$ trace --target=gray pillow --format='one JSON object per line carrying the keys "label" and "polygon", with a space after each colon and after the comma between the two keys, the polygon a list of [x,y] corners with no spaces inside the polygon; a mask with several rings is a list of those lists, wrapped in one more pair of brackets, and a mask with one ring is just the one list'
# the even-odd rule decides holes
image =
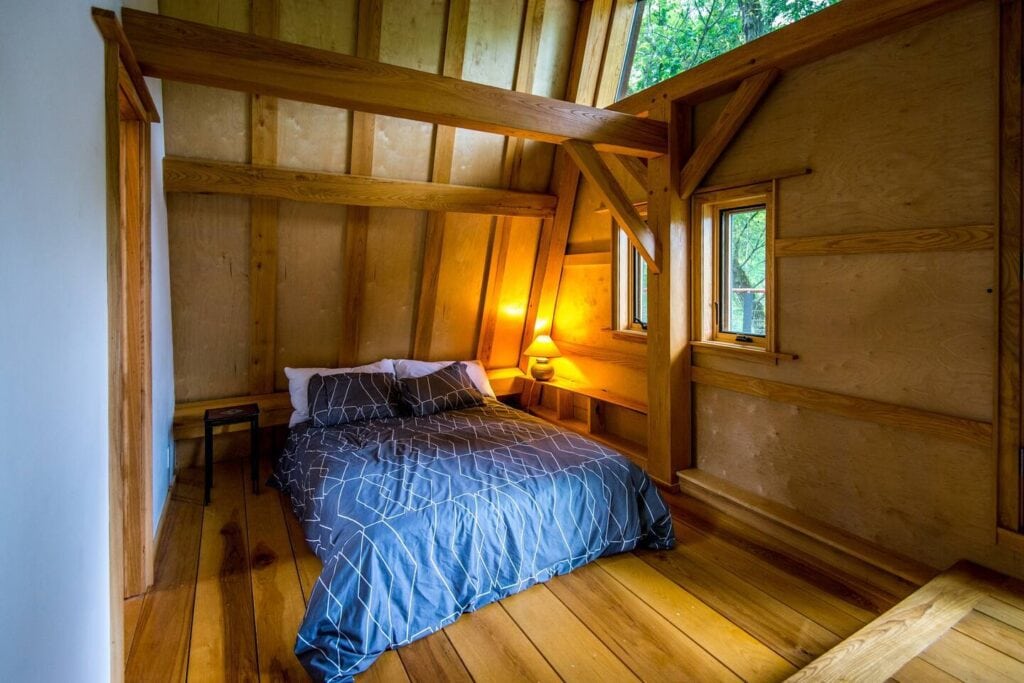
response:
{"label": "gray pillow", "polygon": [[399,397],[397,381],[394,375],[389,373],[346,373],[327,375],[316,374],[309,380],[308,391],[309,410],[313,426],[324,427],[340,425],[360,420],[380,419],[398,416]]}
{"label": "gray pillow", "polygon": [[402,378],[400,382],[402,400],[415,416],[424,416],[443,411],[478,406],[484,403],[483,395],[476,387],[463,363],[453,363],[431,374],[416,378]]}

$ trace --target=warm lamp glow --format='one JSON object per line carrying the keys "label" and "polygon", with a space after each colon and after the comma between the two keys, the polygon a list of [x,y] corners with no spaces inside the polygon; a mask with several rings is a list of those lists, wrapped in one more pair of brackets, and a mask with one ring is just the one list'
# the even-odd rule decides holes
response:
{"label": "warm lamp glow", "polygon": [[525,351],[524,355],[531,357],[544,358],[553,358],[562,356],[559,349],[549,335],[538,335]]}

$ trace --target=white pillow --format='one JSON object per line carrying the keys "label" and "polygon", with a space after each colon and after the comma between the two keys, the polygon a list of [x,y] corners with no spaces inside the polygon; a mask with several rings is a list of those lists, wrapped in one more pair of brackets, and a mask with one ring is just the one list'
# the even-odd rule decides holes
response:
{"label": "white pillow", "polygon": [[319,374],[323,376],[347,373],[386,373],[395,374],[395,363],[389,359],[385,359],[371,364],[350,368],[292,368],[286,367],[284,370],[289,382],[289,391],[293,411],[289,424],[290,428],[310,419],[308,401],[308,385],[310,380],[314,375]]}
{"label": "white pillow", "polygon": [[[395,373],[399,379],[408,378],[418,378],[435,372],[458,361],[441,361],[433,362],[402,359],[394,361]],[[497,398],[489,381],[485,368],[479,360],[460,361],[465,364],[470,378],[478,390],[485,396],[492,398]]]}

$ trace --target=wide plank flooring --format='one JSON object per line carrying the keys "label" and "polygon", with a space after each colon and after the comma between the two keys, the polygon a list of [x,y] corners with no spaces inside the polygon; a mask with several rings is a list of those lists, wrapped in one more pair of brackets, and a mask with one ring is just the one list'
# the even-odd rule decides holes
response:
{"label": "wide plank flooring", "polygon": [[[739,525],[721,531],[680,509],[677,524],[678,549],[666,552],[642,551],[609,557],[467,615],[441,631],[381,657],[360,681],[504,681],[517,680],[614,681],[644,680],[783,681],[860,631],[906,595],[866,596],[855,584],[762,547],[754,533],[745,535]],[[211,505],[201,506],[201,471],[183,471],[169,500],[160,541],[155,586],[129,606],[127,681],[305,681],[305,675],[292,652],[296,632],[321,562],[306,547],[300,527],[280,493],[265,487],[253,495],[241,461],[218,463]],[[994,679],[1024,675],[1024,620],[1015,605],[994,599],[982,602],[942,638],[907,662],[894,680],[970,680],[963,674],[975,669]]]}

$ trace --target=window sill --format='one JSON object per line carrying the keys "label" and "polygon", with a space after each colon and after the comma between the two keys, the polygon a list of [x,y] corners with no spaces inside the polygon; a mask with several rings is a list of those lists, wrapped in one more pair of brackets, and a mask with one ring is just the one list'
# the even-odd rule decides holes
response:
{"label": "window sill", "polygon": [[792,354],[768,351],[760,348],[722,342],[695,341],[690,343],[694,353],[721,356],[746,361],[776,365],[781,361],[797,360],[799,356]]}
{"label": "window sill", "polygon": [[636,343],[646,344],[648,339],[647,332],[631,330],[612,330],[611,334],[613,338]]}

